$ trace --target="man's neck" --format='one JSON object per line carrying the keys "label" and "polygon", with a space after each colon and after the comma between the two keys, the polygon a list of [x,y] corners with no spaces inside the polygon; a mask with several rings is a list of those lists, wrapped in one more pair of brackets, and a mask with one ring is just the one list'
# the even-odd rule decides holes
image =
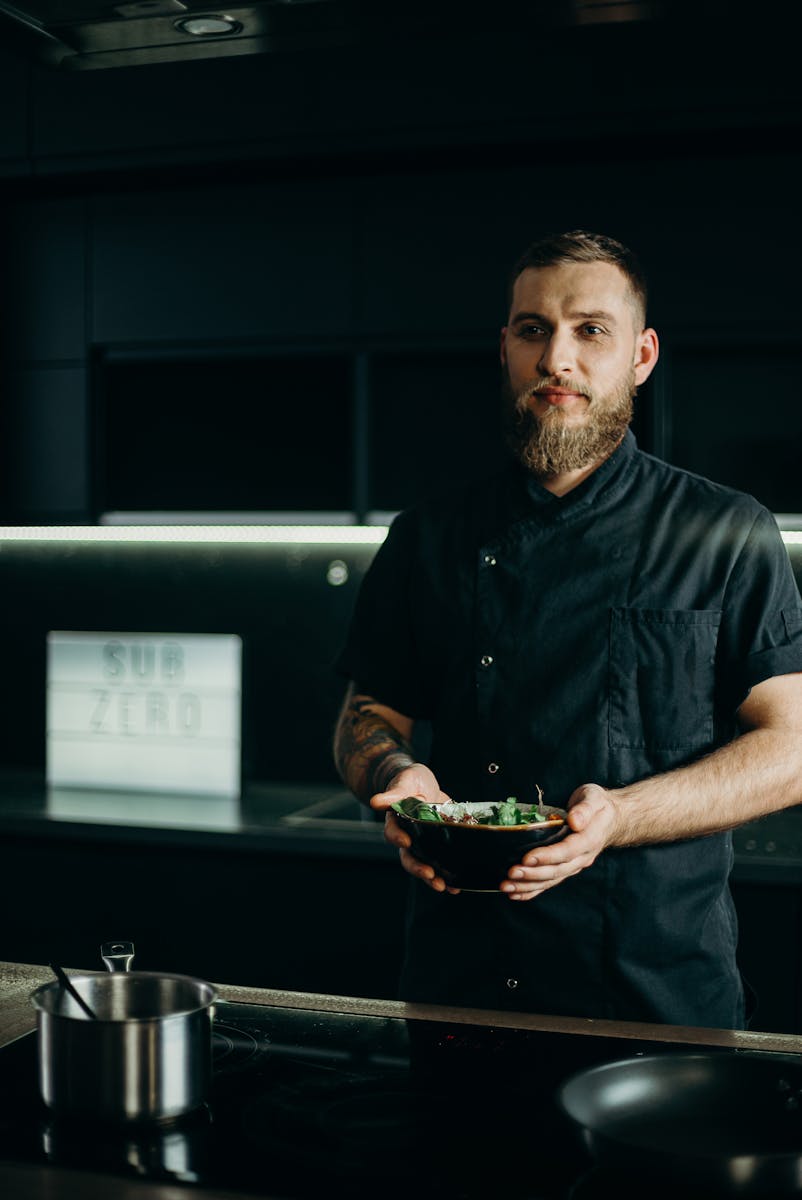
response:
{"label": "man's neck", "polygon": [[563,496],[575,488],[587,478],[606,460],[602,459],[586,466],[570,471],[563,472],[547,477],[539,477],[538,481],[544,489],[557,496]]}

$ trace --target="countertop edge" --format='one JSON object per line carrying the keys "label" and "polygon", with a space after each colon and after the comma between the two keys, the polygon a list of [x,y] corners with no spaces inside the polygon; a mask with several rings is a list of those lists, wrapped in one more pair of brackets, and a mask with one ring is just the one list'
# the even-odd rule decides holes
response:
{"label": "countertop edge", "polygon": [[[215,983],[222,1001],[366,1016],[526,1029],[544,1032],[607,1037],[625,1040],[676,1043],[744,1050],[802,1054],[802,1036],[770,1032],[729,1030],[614,1021],[408,1003],[395,1000],[285,991],[222,983]],[[35,1011],[29,997],[35,988],[52,980],[52,973],[45,965],[0,963],[0,1047],[33,1030],[36,1024]],[[88,970],[68,968],[70,974],[95,973],[95,969]]]}

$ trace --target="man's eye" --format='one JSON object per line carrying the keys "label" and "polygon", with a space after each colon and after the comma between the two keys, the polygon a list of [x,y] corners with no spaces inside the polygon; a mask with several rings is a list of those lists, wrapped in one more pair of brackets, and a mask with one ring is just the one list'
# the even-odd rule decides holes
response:
{"label": "man's eye", "polygon": [[518,328],[518,336],[525,338],[530,338],[542,336],[545,332],[542,326],[532,324],[528,324]]}
{"label": "man's eye", "polygon": [[598,336],[604,332],[603,327],[595,324],[586,324],[583,328],[583,333],[588,336]]}

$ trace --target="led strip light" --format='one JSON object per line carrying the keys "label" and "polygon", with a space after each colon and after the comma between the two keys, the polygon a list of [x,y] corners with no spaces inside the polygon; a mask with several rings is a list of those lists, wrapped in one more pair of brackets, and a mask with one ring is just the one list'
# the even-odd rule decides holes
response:
{"label": "led strip light", "polygon": [[[187,543],[379,545],[385,540],[389,527],[385,525],[354,526],[332,525],[230,525],[186,525],[76,526],[0,526],[0,542],[60,542],[117,544],[128,543]],[[783,541],[788,545],[802,544],[802,530],[780,530]]]}
{"label": "led strip light", "polygon": [[127,543],[151,543],[295,544],[380,545],[388,533],[387,525],[355,526],[321,525],[227,526],[220,525],[194,526],[169,525],[125,526],[65,526],[22,526],[0,527],[0,542],[57,542],[118,544]]}

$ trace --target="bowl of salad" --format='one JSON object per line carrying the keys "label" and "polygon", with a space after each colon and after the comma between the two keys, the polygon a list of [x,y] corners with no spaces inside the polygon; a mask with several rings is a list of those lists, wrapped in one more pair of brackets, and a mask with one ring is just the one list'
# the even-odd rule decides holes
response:
{"label": "bowl of salad", "polygon": [[509,797],[502,803],[458,803],[451,801],[433,806],[413,796],[392,804],[392,810],[399,824],[411,838],[410,850],[416,857],[432,866],[448,886],[474,892],[497,892],[510,868],[520,862],[528,851],[559,840],[569,832],[565,809],[543,804],[541,794],[535,804],[519,803],[517,797]]}

